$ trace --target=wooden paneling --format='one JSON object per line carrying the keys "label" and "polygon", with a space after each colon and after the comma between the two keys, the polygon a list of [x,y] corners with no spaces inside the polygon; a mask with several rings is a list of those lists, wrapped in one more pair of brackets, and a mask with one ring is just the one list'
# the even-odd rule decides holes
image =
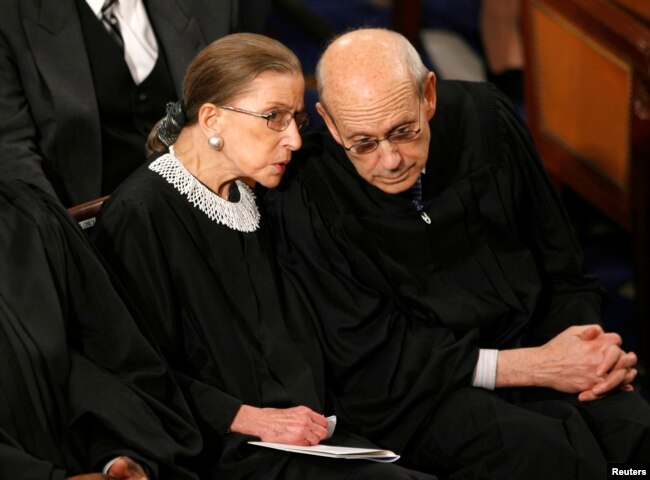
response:
{"label": "wooden paneling", "polygon": [[540,118],[540,127],[545,133],[554,137],[596,172],[622,190],[629,190],[629,175],[630,130],[629,111],[632,83],[632,68],[606,47],[548,8],[539,7],[534,9],[533,25],[534,45],[538,59],[536,66],[539,79],[537,94]]}
{"label": "wooden paneling", "polygon": [[646,0],[614,0],[619,4],[630,11],[634,15],[640,17],[644,21],[650,24],[650,1]]}
{"label": "wooden paneling", "polygon": [[642,361],[643,382],[650,389],[650,235],[650,0],[522,0],[522,27],[526,60],[525,89],[527,119],[545,165],[558,187],[572,189],[632,234],[634,248],[635,328],[638,353]]}

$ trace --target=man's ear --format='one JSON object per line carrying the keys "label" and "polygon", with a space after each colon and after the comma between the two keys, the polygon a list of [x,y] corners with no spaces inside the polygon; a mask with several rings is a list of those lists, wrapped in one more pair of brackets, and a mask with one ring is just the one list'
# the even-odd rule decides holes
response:
{"label": "man's ear", "polygon": [[319,114],[323,119],[327,127],[331,134],[334,138],[340,145],[345,145],[332,119],[329,114],[325,108],[320,102],[316,102],[316,109]]}
{"label": "man's ear", "polygon": [[435,113],[437,96],[436,91],[436,75],[432,72],[428,72],[425,80],[424,87],[424,94],[426,106],[426,112],[427,120],[431,120]]}

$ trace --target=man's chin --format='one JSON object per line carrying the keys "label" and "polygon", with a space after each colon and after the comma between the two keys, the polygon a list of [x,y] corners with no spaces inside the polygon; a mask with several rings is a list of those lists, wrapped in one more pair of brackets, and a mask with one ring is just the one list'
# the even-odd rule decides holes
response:
{"label": "man's chin", "polygon": [[373,185],[388,194],[398,194],[404,192],[408,190],[415,184],[417,180],[417,176],[411,175],[407,175],[402,178],[399,177],[395,179],[379,178],[375,179]]}

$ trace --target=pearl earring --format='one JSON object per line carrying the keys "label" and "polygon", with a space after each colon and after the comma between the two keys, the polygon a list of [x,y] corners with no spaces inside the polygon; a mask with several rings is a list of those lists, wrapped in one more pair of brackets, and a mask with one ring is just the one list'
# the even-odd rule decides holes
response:
{"label": "pearl earring", "polygon": [[222,149],[224,144],[223,138],[217,135],[212,135],[208,140],[209,145],[213,148],[218,151]]}

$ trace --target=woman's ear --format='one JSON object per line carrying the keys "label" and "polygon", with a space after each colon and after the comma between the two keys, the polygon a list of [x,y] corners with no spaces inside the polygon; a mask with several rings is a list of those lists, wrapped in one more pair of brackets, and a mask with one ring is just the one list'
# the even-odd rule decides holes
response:
{"label": "woman's ear", "polygon": [[223,110],[211,103],[204,103],[199,109],[197,119],[198,124],[207,137],[217,134],[220,130],[220,123],[222,120],[223,114]]}
{"label": "woman's ear", "polygon": [[437,96],[436,91],[436,75],[432,72],[428,72],[425,80],[424,89],[424,97],[426,105],[426,112],[427,120],[431,120],[431,119],[435,113]]}

